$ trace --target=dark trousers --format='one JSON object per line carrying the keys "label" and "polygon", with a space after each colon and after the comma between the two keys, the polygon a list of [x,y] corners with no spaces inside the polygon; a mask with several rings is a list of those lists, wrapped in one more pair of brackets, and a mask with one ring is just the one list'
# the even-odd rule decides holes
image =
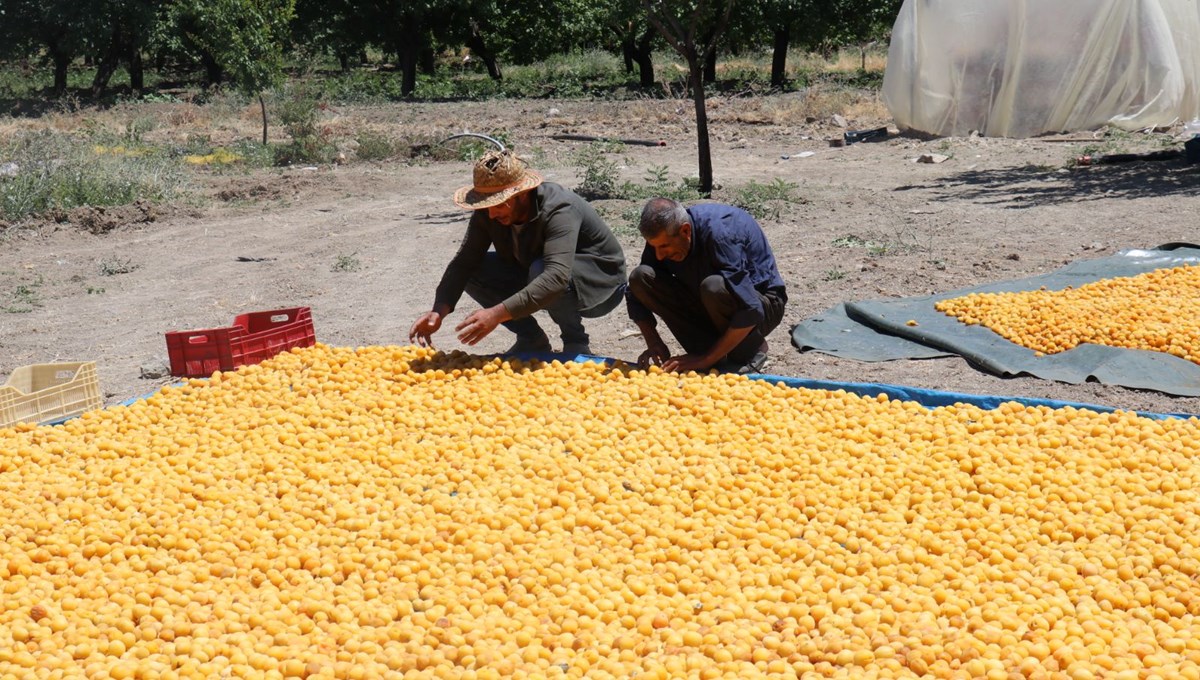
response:
{"label": "dark trousers", "polygon": [[[466,284],[465,292],[480,305],[485,308],[499,304],[522,289],[544,271],[544,263],[542,259],[535,260],[528,269],[503,260],[493,251],[487,251],[479,269]],[[573,283],[565,292],[552,300],[544,309],[560,329],[562,341],[567,344],[588,344],[588,336],[582,323],[582,318],[597,318],[608,313],[618,305],[623,297],[624,287],[617,287],[610,298],[590,309],[580,311],[578,298]],[[543,332],[534,316],[505,321],[503,325],[519,337],[526,338],[536,337]]]}
{"label": "dark trousers", "polygon": [[[731,318],[738,308],[736,300],[720,275],[706,277],[698,290],[691,288],[675,277],[658,271],[647,265],[641,265],[633,269],[629,277],[629,290],[641,304],[662,319],[687,354],[702,354],[708,351],[729,328]],[[772,292],[759,295],[766,317],[727,356],[728,360],[741,363],[750,361],[762,345],[766,336],[781,323],[786,300]]]}

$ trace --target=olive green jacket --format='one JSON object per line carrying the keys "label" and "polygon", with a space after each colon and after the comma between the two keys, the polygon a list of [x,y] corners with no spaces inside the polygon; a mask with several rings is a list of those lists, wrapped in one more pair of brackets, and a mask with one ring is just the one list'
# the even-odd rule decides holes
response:
{"label": "olive green jacket", "polygon": [[513,318],[526,317],[547,306],[573,283],[582,312],[610,299],[614,291],[626,282],[625,255],[614,234],[589,204],[575,193],[555,183],[545,182],[534,189],[535,214],[514,237],[514,229],[491,220],[486,209],[475,210],[470,218],[464,239],[457,253],[446,268],[435,294],[435,307],[443,303],[452,311],[489,248],[493,248],[501,259],[527,270],[536,259],[544,259],[545,270],[521,290],[502,302]]}

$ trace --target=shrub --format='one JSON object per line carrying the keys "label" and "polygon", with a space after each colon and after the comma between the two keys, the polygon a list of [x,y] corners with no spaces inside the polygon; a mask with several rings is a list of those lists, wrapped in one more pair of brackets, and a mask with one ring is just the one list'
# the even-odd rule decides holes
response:
{"label": "shrub", "polygon": [[89,142],[70,135],[48,131],[18,135],[0,151],[0,156],[9,160],[17,167],[13,174],[0,177],[0,219],[15,220],[57,209],[68,209],[83,206],[106,206],[123,205],[139,200],[161,201],[176,196],[184,179],[178,161],[157,154],[99,153]]}

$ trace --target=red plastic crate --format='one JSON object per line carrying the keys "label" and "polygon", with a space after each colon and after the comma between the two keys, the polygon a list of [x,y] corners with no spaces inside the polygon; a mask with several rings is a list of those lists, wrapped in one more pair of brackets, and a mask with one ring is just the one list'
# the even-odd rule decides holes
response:
{"label": "red plastic crate", "polygon": [[316,342],[310,307],[301,307],[248,313],[237,316],[230,327],[174,332],[165,333],[172,375],[183,377],[205,377],[216,371],[231,371],[241,366],[255,364],[291,348],[312,346]]}

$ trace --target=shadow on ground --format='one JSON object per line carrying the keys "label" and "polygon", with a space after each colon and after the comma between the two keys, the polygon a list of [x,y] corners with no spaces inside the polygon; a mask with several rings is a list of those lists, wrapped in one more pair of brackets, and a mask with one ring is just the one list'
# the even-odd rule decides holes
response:
{"label": "shadow on ground", "polygon": [[1163,161],[1149,161],[1069,168],[1056,168],[1038,165],[989,170],[966,171],[932,182],[897,187],[894,191],[927,190],[934,194],[934,200],[953,201],[963,200],[1015,209],[1116,198],[1130,199],[1179,195],[1194,195],[1200,187],[1200,165],[1190,165],[1181,157]]}

